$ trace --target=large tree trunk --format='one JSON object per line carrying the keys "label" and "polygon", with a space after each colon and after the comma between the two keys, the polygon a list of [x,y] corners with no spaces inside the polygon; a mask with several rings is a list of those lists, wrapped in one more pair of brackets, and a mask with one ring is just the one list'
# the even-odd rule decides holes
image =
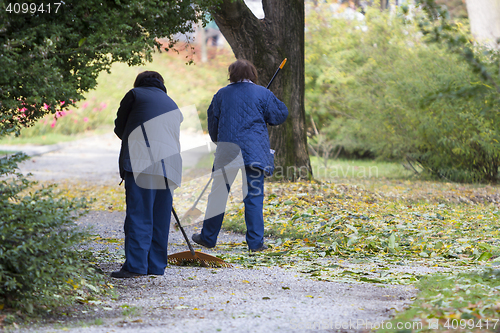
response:
{"label": "large tree trunk", "polygon": [[287,63],[275,80],[271,88],[275,95],[287,105],[289,112],[289,117],[285,123],[276,127],[269,127],[271,146],[275,151],[276,177],[293,180],[313,176],[307,148],[307,140],[305,128],[304,89],[304,29],[305,23],[304,0],[262,0],[265,19],[258,20],[242,0],[223,0],[219,7],[215,9],[212,14],[215,21],[238,59],[246,59],[250,61],[256,66],[259,76],[258,84],[266,86],[283,59],[288,58]]}
{"label": "large tree trunk", "polygon": [[477,40],[490,46],[491,47],[499,47],[497,41],[500,37],[500,0],[467,0],[466,4],[471,27],[471,32]]}

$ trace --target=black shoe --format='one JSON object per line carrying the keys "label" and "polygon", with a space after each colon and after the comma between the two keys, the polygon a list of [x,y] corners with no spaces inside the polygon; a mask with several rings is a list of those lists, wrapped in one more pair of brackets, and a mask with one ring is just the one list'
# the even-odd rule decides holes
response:
{"label": "black shoe", "polygon": [[116,278],[130,278],[142,276],[145,276],[145,274],[141,274],[132,272],[130,272],[122,268],[118,271],[115,271],[110,274],[111,277]]}
{"label": "black shoe", "polygon": [[192,236],[192,240],[196,243],[205,247],[209,248],[213,248],[216,246],[211,246],[209,245],[201,239],[201,234],[193,234]]}
{"label": "black shoe", "polygon": [[263,244],[262,246],[256,249],[250,249],[249,248],[250,252],[256,253],[254,252],[260,252],[265,250],[269,248],[268,247],[266,244]]}

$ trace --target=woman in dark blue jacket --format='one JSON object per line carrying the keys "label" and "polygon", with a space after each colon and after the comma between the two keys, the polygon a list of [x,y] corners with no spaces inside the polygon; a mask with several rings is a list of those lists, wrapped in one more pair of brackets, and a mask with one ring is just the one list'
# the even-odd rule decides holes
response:
{"label": "woman in dark blue jacket", "polygon": [[151,71],[139,73],[134,84],[134,89],[130,90],[121,101],[115,122],[114,132],[123,141],[119,159],[120,175],[125,182],[126,198],[126,215],[124,227],[125,237],[125,254],[126,260],[121,269],[112,273],[111,276],[117,278],[126,278],[148,274],[163,275],[167,262],[167,247],[172,205],[172,192],[175,187],[180,185],[182,165],[180,154],[179,132],[182,116],[175,102],[167,95],[163,79],[159,73]]}
{"label": "woman in dark blue jacket", "polygon": [[[247,229],[246,238],[249,249],[254,252],[263,250],[267,248],[264,242],[263,200],[264,196],[264,176],[271,176],[274,170],[274,153],[270,146],[267,125],[275,126],[283,123],[288,115],[288,111],[284,103],[279,100],[271,91],[254,83],[257,79],[257,71],[253,64],[246,60],[238,60],[229,66],[229,79],[231,83],[218,91],[214,97],[208,110],[208,127],[211,140],[217,144],[213,176],[214,181],[208,200],[208,204],[201,233],[192,235],[192,240],[199,244],[210,248],[216,245],[217,237],[222,225],[229,189],[241,163],[247,192],[244,189],[245,219]],[[238,164],[238,156],[243,160]]]}

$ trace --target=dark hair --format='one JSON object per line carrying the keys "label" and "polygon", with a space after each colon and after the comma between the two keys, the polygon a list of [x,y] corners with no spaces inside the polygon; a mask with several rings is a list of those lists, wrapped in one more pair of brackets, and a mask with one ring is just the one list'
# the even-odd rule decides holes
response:
{"label": "dark hair", "polygon": [[250,61],[241,59],[236,61],[230,65],[228,69],[229,75],[229,81],[233,83],[238,82],[242,80],[249,80],[255,83],[257,83],[258,76],[257,71],[254,65]]}
{"label": "dark hair", "polygon": [[161,81],[162,85],[164,83],[164,79],[163,78],[158,72],[152,71],[145,71],[138,74],[134,83],[134,88],[139,87],[141,83],[142,80],[148,78],[155,78]]}

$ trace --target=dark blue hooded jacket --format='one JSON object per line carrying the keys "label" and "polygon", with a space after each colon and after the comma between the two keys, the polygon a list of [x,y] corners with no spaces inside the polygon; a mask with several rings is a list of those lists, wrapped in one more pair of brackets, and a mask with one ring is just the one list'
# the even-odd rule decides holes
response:
{"label": "dark blue hooded jacket", "polygon": [[[119,162],[120,176],[124,178],[124,171],[133,172],[131,157],[129,151],[129,136],[135,130],[151,121],[154,122],[166,113],[173,114],[174,109],[179,115],[178,119],[175,124],[167,124],[166,129],[160,133],[148,133],[147,136],[151,134],[160,134],[161,138],[157,140],[153,137],[143,137],[148,146],[157,147],[161,145],[171,145],[173,150],[179,150],[180,148],[178,128],[179,129],[182,116],[176,104],[166,93],[166,89],[162,82],[155,78],[145,78],[140,82],[139,86],[129,91],[122,100],[115,121],[115,127],[114,131],[118,137],[122,140],[122,145],[120,153]],[[136,159],[135,163],[151,165],[150,167],[142,171],[147,174],[162,174],[162,172],[157,170],[166,167],[167,177],[180,187],[182,164],[180,154],[173,154],[169,157],[152,164],[147,151],[143,154],[147,157],[144,161]]]}
{"label": "dark blue hooded jacket", "polygon": [[210,136],[213,142],[228,142],[236,144],[240,147],[245,165],[264,170],[267,175],[272,175],[274,168],[274,156],[271,152],[267,124],[274,126],[281,124],[285,121],[288,115],[287,107],[268,89],[250,82],[239,82],[230,84],[219,90],[214,97],[208,110],[208,128]]}

